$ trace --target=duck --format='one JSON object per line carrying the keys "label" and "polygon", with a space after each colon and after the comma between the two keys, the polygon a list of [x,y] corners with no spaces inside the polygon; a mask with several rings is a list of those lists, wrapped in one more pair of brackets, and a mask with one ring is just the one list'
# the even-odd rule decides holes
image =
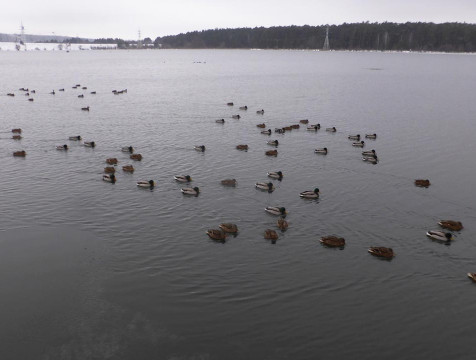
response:
{"label": "duck", "polygon": [[300,193],[300,197],[302,198],[311,199],[315,199],[319,197],[319,188],[316,188],[312,191],[305,191]]}
{"label": "duck", "polygon": [[307,119],[302,120],[298,121],[302,124],[308,124],[309,122],[309,120]]}
{"label": "duck", "polygon": [[137,184],[138,187],[147,188],[153,188],[155,186],[155,182],[153,180],[149,180],[147,181],[138,181]]}
{"label": "duck", "polygon": [[277,140],[270,140],[272,141],[268,141],[267,144],[273,146],[277,146],[279,145],[279,141]]}
{"label": "duck", "polygon": [[86,107],[82,107],[81,110],[84,111],[90,111],[90,107],[88,106]]}
{"label": "duck", "polygon": [[284,176],[282,172],[280,171],[276,171],[278,172],[268,172],[267,175],[268,177],[279,180],[282,180],[283,176]]}
{"label": "duck", "polygon": [[36,93],[36,90],[31,90],[31,93],[34,94]]}
{"label": "duck", "polygon": [[326,131],[329,132],[336,132],[337,131],[335,127],[331,127],[333,128],[326,128]]}
{"label": "duck", "polygon": [[107,160],[106,158],[106,163],[110,164],[111,165],[116,165],[118,162],[117,158],[108,158]]}
{"label": "duck", "polygon": [[246,110],[249,108],[246,106],[241,106],[243,107],[239,107],[239,110]]}
{"label": "duck", "polygon": [[30,93],[28,92],[23,95],[27,96],[30,96]]}
{"label": "duck", "polygon": [[287,126],[282,128],[284,129],[282,130],[287,131],[292,131],[293,128],[291,126]]}
{"label": "duck", "polygon": [[108,174],[104,175],[103,175],[102,179],[107,182],[114,183],[116,182],[116,178],[114,174],[106,175]]}
{"label": "duck", "polygon": [[345,240],[346,239],[335,236],[323,236],[325,237],[321,237],[320,242],[324,245],[328,246],[329,247],[344,247],[345,245]]}
{"label": "duck", "polygon": [[69,149],[68,147],[69,146],[65,144],[63,145],[56,146],[56,149],[59,150],[63,150],[65,151]]}
{"label": "duck", "polygon": [[13,135],[12,138],[14,140],[21,140],[22,138],[22,136],[20,135]]}
{"label": "duck", "polygon": [[227,236],[227,234],[221,230],[217,229],[210,229],[205,233],[212,239],[218,241],[225,241]]}
{"label": "duck", "polygon": [[260,109],[262,110],[259,110],[255,113],[263,115],[264,113],[264,109]]}
{"label": "duck", "polygon": [[441,220],[437,223],[443,228],[448,229],[454,231],[459,231],[463,229],[463,227],[462,223],[458,221],[448,220]]}
{"label": "duck", "polygon": [[104,170],[105,173],[109,173],[111,174],[115,173],[116,170],[115,169],[112,165],[111,167],[105,167]]}
{"label": "duck", "polygon": [[316,150],[314,152],[318,154],[322,154],[327,155],[328,151],[327,147],[325,147],[323,148],[314,149]]}
{"label": "duck", "polygon": [[94,148],[96,145],[94,141],[86,142],[86,141],[82,144],[86,147]]}
{"label": "duck", "polygon": [[125,165],[122,167],[123,171],[133,173],[135,169],[134,168],[132,165]]}
{"label": "duck", "polygon": [[380,257],[387,259],[392,259],[395,255],[392,248],[382,247],[370,247],[368,250],[369,253],[375,256]]}
{"label": "duck", "polygon": [[238,232],[238,228],[236,224],[230,223],[223,223],[219,225],[219,228],[226,233],[236,233]]}
{"label": "duck", "polygon": [[311,125],[307,127],[307,131],[316,131],[320,128],[316,125]]}
{"label": "duck", "polygon": [[33,98],[29,98],[28,101],[33,102],[35,100]]}
{"label": "duck", "polygon": [[13,156],[16,157],[24,157],[26,156],[26,152],[23,150],[19,151],[13,152]]}
{"label": "duck", "polygon": [[96,93],[96,91],[93,91],[89,93],[95,95]]}
{"label": "duck", "polygon": [[72,89],[77,89],[77,86],[73,86]]}
{"label": "duck", "polygon": [[368,162],[373,164],[377,164],[378,162],[378,158],[375,156],[364,156],[362,159],[363,161]]}
{"label": "duck", "polygon": [[364,156],[375,156],[377,155],[375,150],[373,149],[369,151],[363,151],[362,154]]}
{"label": "duck", "polygon": [[261,134],[267,135],[271,135],[272,132],[271,129],[269,129],[267,130],[261,131]]}
{"label": "duck", "polygon": [[467,276],[474,282],[476,282],[476,273],[472,273],[470,272],[466,274],[468,275]]}
{"label": "duck", "polygon": [[276,241],[278,238],[278,233],[274,230],[270,229],[266,229],[264,234],[264,238],[268,240],[271,240]]}
{"label": "duck", "polygon": [[229,102],[228,101],[227,106],[234,106],[234,103],[233,102]]}
{"label": "duck", "polygon": [[364,141],[359,141],[361,142],[356,142],[352,143],[352,146],[357,147],[364,147],[365,143]]}
{"label": "duck", "polygon": [[193,187],[195,188],[182,188],[181,191],[184,195],[192,195],[197,196],[200,192],[200,191],[198,187]]}
{"label": "duck", "polygon": [[266,127],[265,123],[263,123],[255,125],[259,128],[266,128]]}
{"label": "duck", "polygon": [[446,233],[442,231],[435,230],[431,230],[426,233],[427,236],[434,240],[448,242],[454,239],[451,233]]}
{"label": "duck", "polygon": [[266,151],[265,154],[267,156],[276,156],[278,155],[278,151],[276,150],[268,150],[270,151]]}
{"label": "duck", "polygon": [[84,98],[84,96],[85,95],[82,94],[78,95],[78,98]]}
{"label": "duck", "polygon": [[194,148],[195,150],[200,152],[204,152],[206,149],[204,145],[196,145],[198,146],[194,146]]}
{"label": "duck", "polygon": [[173,177],[175,181],[183,183],[190,182],[192,181],[192,179],[190,175],[177,175]]}
{"label": "duck", "polygon": [[221,124],[225,123],[225,120],[223,119],[219,119],[214,122],[218,123],[222,123]]}
{"label": "duck", "polygon": [[294,124],[290,126],[292,129],[299,129],[300,127],[300,125],[298,124]]}
{"label": "duck", "polygon": [[272,182],[267,183],[259,182],[255,184],[256,189],[265,190],[269,192],[273,192],[275,189],[275,188]]}
{"label": "duck", "polygon": [[281,231],[285,231],[288,227],[289,225],[287,221],[285,219],[281,218],[277,220],[277,226]]}
{"label": "duck", "polygon": [[285,133],[286,130],[283,128],[275,128],[274,132],[276,133],[280,133],[281,134]]}
{"label": "duck", "polygon": [[237,144],[236,149],[241,150],[247,151],[248,149],[248,145],[244,144],[240,144],[242,145],[238,145]]}
{"label": "duck", "polygon": [[367,134],[366,133],[365,138],[370,139],[376,139],[377,135],[378,134],[373,133],[375,134]]}
{"label": "duck", "polygon": [[71,136],[70,135],[69,140],[76,141],[80,141],[82,139],[81,136]]}
{"label": "duck", "polygon": [[141,154],[131,154],[130,157],[130,159],[137,161],[141,161],[143,157],[142,156]]}
{"label": "duck", "polygon": [[82,86],[79,84],[74,85],[77,87],[78,87]]}
{"label": "duck", "polygon": [[221,181],[221,184],[225,186],[233,186],[233,187],[237,185],[237,183],[236,179],[226,179]]}
{"label": "duck", "polygon": [[22,133],[22,129],[20,128],[16,128],[11,130],[12,133],[16,133],[20,134]]}
{"label": "duck", "polygon": [[81,88],[84,90],[86,90],[88,88],[85,86]]}
{"label": "duck", "polygon": [[50,94],[55,95],[55,91],[53,89],[53,91],[48,94]]}
{"label": "duck", "polygon": [[134,151],[134,148],[131,146],[125,146],[127,147],[123,147],[122,146],[121,151],[127,153],[131,153],[131,155]]}
{"label": "duck", "polygon": [[239,115],[232,115],[232,118],[235,119],[239,119],[242,117]]}
{"label": "duck", "polygon": [[16,95],[13,93],[7,93],[7,96],[13,97]]}
{"label": "duck", "polygon": [[430,186],[430,182],[427,178],[426,180],[421,179],[417,179],[416,181],[415,179],[415,185],[419,187],[428,187]]}
{"label": "duck", "polygon": [[283,207],[267,207],[266,206],[265,211],[273,215],[280,216],[285,216],[287,213],[286,209]]}
{"label": "duck", "polygon": [[62,88],[57,91],[61,91],[64,92],[66,90],[63,88]]}
{"label": "duck", "polygon": [[348,138],[350,140],[360,140],[360,134],[356,134],[358,135],[349,135]]}

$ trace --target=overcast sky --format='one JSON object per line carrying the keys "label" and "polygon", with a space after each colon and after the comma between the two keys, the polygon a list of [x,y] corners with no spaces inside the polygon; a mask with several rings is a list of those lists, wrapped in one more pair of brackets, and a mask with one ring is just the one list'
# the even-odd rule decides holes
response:
{"label": "overcast sky", "polygon": [[155,37],[202,29],[289,25],[316,25],[366,21],[375,22],[389,21],[396,22],[416,21],[476,23],[476,0],[73,0],[3,0],[0,9],[0,33],[17,33],[22,20],[28,34],[52,34],[93,38],[102,37],[119,37],[127,39],[136,39],[138,30],[142,31],[142,37]]}

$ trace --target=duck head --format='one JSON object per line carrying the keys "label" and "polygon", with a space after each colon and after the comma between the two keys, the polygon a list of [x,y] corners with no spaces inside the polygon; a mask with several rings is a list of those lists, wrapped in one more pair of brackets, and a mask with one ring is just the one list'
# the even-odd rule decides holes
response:
{"label": "duck head", "polygon": [[315,188],[314,191],[315,194],[319,194],[319,188]]}
{"label": "duck head", "polygon": [[187,181],[192,181],[192,179],[190,175],[186,175],[185,178]]}
{"label": "duck head", "polygon": [[269,182],[267,185],[270,192],[273,188],[273,183]]}
{"label": "duck head", "polygon": [[198,194],[200,192],[198,187],[194,187],[193,190]]}
{"label": "duck head", "polygon": [[286,209],[284,207],[280,207],[279,210],[282,215],[285,215],[286,213]]}
{"label": "duck head", "polygon": [[155,186],[155,182],[153,180],[149,180],[149,183],[151,187],[154,187]]}
{"label": "duck head", "polygon": [[115,175],[113,174],[112,174],[109,176],[111,180],[111,182],[115,183],[116,181]]}
{"label": "duck head", "polygon": [[277,172],[277,173],[280,178],[284,177],[283,176],[283,173],[280,171]]}
{"label": "duck head", "polygon": [[452,240],[452,234],[450,233],[445,233],[445,236],[448,241]]}

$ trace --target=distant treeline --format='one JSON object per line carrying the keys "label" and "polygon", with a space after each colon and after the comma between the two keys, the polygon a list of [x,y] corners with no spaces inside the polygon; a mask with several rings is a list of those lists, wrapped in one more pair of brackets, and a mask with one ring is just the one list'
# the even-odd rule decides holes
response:
{"label": "distant treeline", "polygon": [[[417,51],[469,52],[476,52],[476,24],[456,23],[444,23],[440,24],[430,23],[374,23],[364,22],[329,26],[329,37],[330,49],[339,50],[377,50],[400,51],[410,50]],[[155,47],[170,48],[190,48],[194,49],[209,48],[220,48],[243,49],[250,48],[273,49],[323,49],[326,33],[326,26],[306,26],[295,26],[224,29],[197,31],[156,38],[154,42]]]}

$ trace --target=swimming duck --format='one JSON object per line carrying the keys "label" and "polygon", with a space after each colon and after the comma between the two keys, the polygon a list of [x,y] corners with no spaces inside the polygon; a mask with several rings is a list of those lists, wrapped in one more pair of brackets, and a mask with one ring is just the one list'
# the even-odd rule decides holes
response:
{"label": "swimming duck", "polygon": [[278,235],[276,231],[271,229],[266,229],[264,234],[264,238],[268,240],[276,241],[278,239]]}
{"label": "swimming duck", "polygon": [[223,223],[219,225],[219,228],[225,232],[226,233],[236,233],[238,232],[238,228],[236,224],[230,223]]}
{"label": "swimming duck", "polygon": [[365,143],[364,141],[359,141],[361,142],[356,142],[352,143],[352,146],[357,147],[364,147]]}
{"label": "swimming duck", "polygon": [[74,85],[77,87],[78,87],[82,86],[79,84]]}
{"label": "swimming duck", "polygon": [[81,136],[71,136],[70,135],[69,140],[75,141],[78,141],[82,139]]}
{"label": "swimming duck", "polygon": [[302,124],[308,124],[309,122],[309,120],[306,119],[298,121]]}
{"label": "swimming duck", "polygon": [[131,146],[126,147],[128,146],[124,147],[123,148],[122,146],[121,151],[127,153],[132,153],[134,152],[134,148]]}
{"label": "swimming duck", "polygon": [[226,234],[226,233],[221,230],[217,229],[210,229],[205,233],[212,239],[218,241],[225,241],[227,235]]}
{"label": "swimming duck", "polygon": [[278,172],[268,172],[267,175],[269,177],[275,179],[281,180],[283,177],[283,173],[280,171],[276,171]]}
{"label": "swimming duck", "polygon": [[267,207],[266,206],[265,211],[273,215],[280,216],[285,216],[287,213],[285,208],[283,207]]}
{"label": "swimming duck", "polygon": [[318,154],[322,154],[327,155],[328,151],[327,147],[323,147],[325,148],[314,149],[316,150],[314,152]]}
{"label": "swimming duck", "polygon": [[237,144],[236,149],[240,150],[244,150],[247,151],[248,149],[248,145],[244,144],[240,145],[238,145]]}
{"label": "swimming duck", "polygon": [[33,98],[29,98],[28,101],[33,102],[35,100]]}
{"label": "swimming duck", "polygon": [[429,237],[434,240],[449,242],[449,241],[453,240],[453,237],[451,233],[446,233],[442,231],[435,230],[433,231],[429,231],[425,234]]}
{"label": "swimming duck", "polygon": [[255,125],[259,128],[266,128],[266,127],[265,123],[263,123]]}
{"label": "swimming duck", "polygon": [[23,95],[27,96],[30,96],[30,93],[28,92]]}
{"label": "swimming duck", "polygon": [[467,276],[474,282],[476,282],[476,273],[472,273],[470,272],[466,274],[468,275]]}
{"label": "swimming duck", "polygon": [[22,136],[20,135],[14,135],[13,134],[12,139],[17,140],[21,140],[22,138]]}
{"label": "swimming duck", "polygon": [[263,110],[259,110],[255,113],[263,115],[264,114],[264,110],[262,109]]}
{"label": "swimming duck", "polygon": [[126,165],[122,167],[123,171],[132,173],[132,171],[133,173],[135,169],[134,168],[132,165]]}
{"label": "swimming duck", "polygon": [[323,236],[325,237],[321,237],[320,242],[324,245],[328,246],[329,247],[344,247],[345,245],[345,240],[344,238],[340,238],[336,236]]}
{"label": "swimming duck", "polygon": [[228,102],[227,105],[230,106],[234,106],[234,103],[232,102]]}
{"label": "swimming duck", "polygon": [[86,147],[89,147],[94,148],[96,144],[95,143],[94,141],[86,142],[86,141],[82,144]]}
{"label": "swimming duck", "polygon": [[19,151],[13,152],[13,156],[16,157],[24,157],[26,156],[26,152],[23,150]]}
{"label": "swimming duck", "polygon": [[194,148],[195,150],[200,152],[204,152],[206,149],[204,145],[198,145],[200,146],[195,146]]}
{"label": "swimming duck", "polygon": [[375,156],[364,156],[362,159],[363,161],[368,162],[373,164],[377,164],[378,162],[378,158]]}
{"label": "swimming duck", "polygon": [[232,115],[232,118],[235,119],[239,119],[242,117],[239,115]]}
{"label": "swimming duck", "polygon": [[286,130],[283,128],[275,128],[275,133],[279,133],[281,134],[285,133]]}
{"label": "swimming duck", "polygon": [[463,229],[463,227],[462,223],[458,221],[448,220],[441,220],[437,223],[442,227],[453,231],[459,231]]}
{"label": "swimming duck", "polygon": [[307,127],[307,131],[316,131],[320,128],[316,125],[311,125]]}
{"label": "swimming duck", "polygon": [[416,181],[415,179],[415,185],[419,187],[428,187],[430,186],[430,182],[427,178],[426,180],[421,179],[417,179]]}
{"label": "swimming duck", "polygon": [[131,154],[130,157],[130,159],[137,161],[141,161],[143,157],[142,156],[141,154]]}
{"label": "swimming duck", "polygon": [[246,106],[241,106],[243,107],[239,107],[239,110],[246,110],[249,108]]}
{"label": "swimming duck", "polygon": [[84,98],[84,96],[85,95],[82,94],[78,95],[78,98]]}
{"label": "swimming duck", "polygon": [[290,126],[292,129],[299,129],[300,127],[300,125],[298,124],[294,124]]}
{"label": "swimming duck", "polygon": [[114,183],[116,182],[116,178],[114,174],[106,175],[108,174],[104,175],[103,175],[102,179],[107,182]]}
{"label": "swimming duck", "polygon": [[96,93],[96,91],[93,91],[89,93],[95,95]]}
{"label": "swimming duck", "polygon": [[72,89],[77,89],[77,86],[73,86]]}
{"label": "swimming duck", "polygon": [[50,94],[55,95],[55,91],[53,90],[54,91],[50,92]]}
{"label": "swimming duck", "polygon": [[190,182],[192,181],[192,179],[190,175],[177,175],[173,177],[175,181],[183,183]]}
{"label": "swimming duck", "polygon": [[260,183],[256,183],[255,186],[256,188],[261,190],[265,190],[269,192],[273,192],[275,189],[274,184],[270,182],[268,183],[258,182]]}
{"label": "swimming duck", "polygon": [[117,158],[108,158],[107,160],[106,158],[106,163],[110,164],[111,165],[116,165],[118,162]]}
{"label": "swimming duck", "polygon": [[81,110],[84,111],[90,111],[90,107],[88,106],[86,107],[82,107]]}
{"label": "swimming duck", "polygon": [[114,171],[116,171],[114,167],[105,167],[104,170],[105,173],[109,173],[112,174],[116,172]]}
{"label": "swimming duck", "polygon": [[221,181],[221,184],[225,186],[236,186],[237,182],[236,179],[226,179]]}
{"label": "swimming duck", "polygon": [[312,191],[305,191],[300,193],[300,197],[303,198],[311,199],[315,199],[319,197],[319,188],[316,188]]}
{"label": "swimming duck", "polygon": [[287,131],[292,131],[293,128],[291,126],[287,126],[282,128],[284,129],[282,130]]}
{"label": "swimming duck", "polygon": [[289,226],[287,221],[282,218],[279,218],[277,222],[277,226],[280,230],[285,231],[288,227]]}
{"label": "swimming duck", "polygon": [[373,149],[369,151],[363,151],[362,154],[364,156],[374,156],[372,155],[376,156],[376,151]]}
{"label": "swimming duck", "polygon": [[266,130],[262,131],[261,130],[261,134],[267,135],[271,135],[272,131],[271,133],[271,129]]}
{"label": "swimming duck", "polygon": [[147,188],[153,188],[155,186],[155,182],[152,180],[148,180],[150,181],[138,181],[137,184],[138,187]]}
{"label": "swimming duck", "polygon": [[22,133],[22,129],[20,128],[15,128],[17,129],[12,129],[11,132],[13,133],[17,133],[21,134]]}
{"label": "swimming duck", "polygon": [[193,187],[195,188],[182,188],[181,190],[184,195],[192,195],[197,196],[200,192],[199,188],[197,187]]}
{"label": "swimming duck", "polygon": [[384,258],[388,259],[392,259],[395,255],[392,248],[382,247],[370,247],[368,250],[369,253],[375,256]]}
{"label": "swimming duck", "polygon": [[273,141],[268,141],[267,144],[273,146],[277,146],[279,145],[279,141],[277,140],[271,140]]}
{"label": "swimming duck", "polygon": [[7,96],[13,97],[16,95],[13,93],[7,93]]}
{"label": "swimming duck", "polygon": [[265,154],[265,155],[270,156],[276,156],[278,155],[278,151],[276,150],[268,150],[270,151],[266,151]]}
{"label": "swimming duck", "polygon": [[225,120],[223,119],[220,119],[216,120],[216,123],[221,123],[221,124],[225,123]]}
{"label": "swimming duck", "polygon": [[370,139],[376,139],[377,135],[378,134],[373,133],[375,134],[367,134],[366,133],[365,138]]}
{"label": "swimming duck", "polygon": [[66,89],[62,88],[58,90],[64,92],[65,90]]}
{"label": "swimming duck", "polygon": [[37,92],[35,90],[31,90],[32,95],[33,94]]}
{"label": "swimming duck", "polygon": [[81,88],[84,90],[86,90],[88,88],[84,86],[84,87]]}
{"label": "swimming duck", "polygon": [[68,150],[68,145],[65,144],[63,145],[56,146],[56,149],[59,150]]}
{"label": "swimming duck", "polygon": [[336,132],[337,131],[335,127],[331,127],[333,128],[326,128],[326,131],[331,132]]}
{"label": "swimming duck", "polygon": [[360,140],[360,134],[356,134],[358,135],[349,135],[348,138],[350,140]]}

